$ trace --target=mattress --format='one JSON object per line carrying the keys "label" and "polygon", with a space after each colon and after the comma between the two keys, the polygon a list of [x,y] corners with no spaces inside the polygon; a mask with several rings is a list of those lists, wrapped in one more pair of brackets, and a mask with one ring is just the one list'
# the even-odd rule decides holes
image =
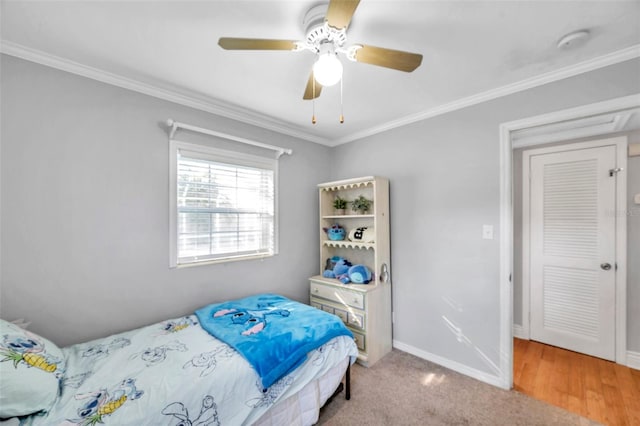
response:
{"label": "mattress", "polygon": [[350,358],[345,358],[342,362],[330,369],[327,373],[304,386],[301,390],[292,394],[276,404],[259,418],[254,424],[256,426],[280,426],[284,425],[293,426],[304,426],[316,424],[319,419],[319,410],[333,394],[344,376],[347,367],[351,362]]}

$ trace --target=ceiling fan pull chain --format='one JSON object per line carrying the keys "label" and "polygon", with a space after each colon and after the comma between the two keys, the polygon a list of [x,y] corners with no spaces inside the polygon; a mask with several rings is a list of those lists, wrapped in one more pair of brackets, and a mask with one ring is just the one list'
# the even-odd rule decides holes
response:
{"label": "ceiling fan pull chain", "polygon": [[341,79],[340,82],[340,98],[341,108],[341,112],[339,120],[341,124],[344,123],[343,106],[343,79]]}
{"label": "ceiling fan pull chain", "polygon": [[312,90],[313,94],[312,99],[312,124],[316,125],[315,108],[315,77],[312,69]]}

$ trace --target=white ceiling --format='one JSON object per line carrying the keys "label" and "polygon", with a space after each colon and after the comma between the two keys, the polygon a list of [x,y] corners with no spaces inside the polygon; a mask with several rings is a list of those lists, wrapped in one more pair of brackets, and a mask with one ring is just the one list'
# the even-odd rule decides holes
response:
{"label": "white ceiling", "polygon": [[[2,51],[11,54],[154,95],[320,143],[334,145],[455,108],[620,61],[640,56],[640,1],[388,1],[362,0],[347,33],[349,43],[362,43],[423,54],[423,64],[412,74],[344,60],[344,124],[340,124],[340,85],[324,89],[315,103],[316,125],[311,124],[312,102],[301,100],[314,58],[312,52],[264,51],[225,51],[216,44],[219,36],[285,39],[303,39],[302,17],[318,1],[47,1],[1,0]],[[585,28],[592,33],[587,43],[565,51],[555,47],[561,35]]]}

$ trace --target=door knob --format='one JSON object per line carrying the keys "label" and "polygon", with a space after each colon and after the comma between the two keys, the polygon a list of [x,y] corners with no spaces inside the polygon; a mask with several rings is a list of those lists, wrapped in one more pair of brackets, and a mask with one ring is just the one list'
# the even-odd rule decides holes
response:
{"label": "door knob", "polygon": [[611,268],[611,264],[607,263],[604,263],[600,265],[601,269],[606,270],[610,270]]}

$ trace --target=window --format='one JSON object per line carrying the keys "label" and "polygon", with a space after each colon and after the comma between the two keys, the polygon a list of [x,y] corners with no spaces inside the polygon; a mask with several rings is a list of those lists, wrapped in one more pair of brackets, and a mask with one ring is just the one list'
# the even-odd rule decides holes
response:
{"label": "window", "polygon": [[274,255],[277,251],[276,226],[276,192],[277,160],[175,141],[171,141],[171,267],[207,262],[236,260]]}

